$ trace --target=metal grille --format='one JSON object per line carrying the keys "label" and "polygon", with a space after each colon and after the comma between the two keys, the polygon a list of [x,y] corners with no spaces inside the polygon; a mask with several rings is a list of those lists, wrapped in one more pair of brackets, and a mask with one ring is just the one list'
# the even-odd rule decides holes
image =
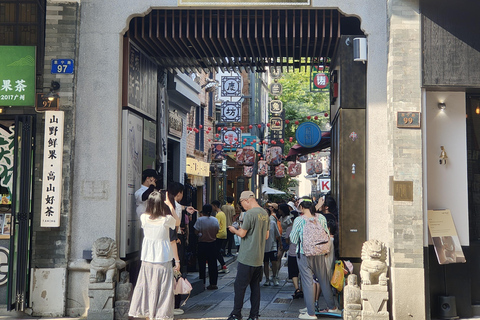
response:
{"label": "metal grille", "polygon": [[344,25],[349,32],[362,33],[357,22],[352,23],[352,18],[343,17],[337,10],[235,10],[231,9],[213,10],[179,10],[168,9],[164,10],[154,10],[146,16],[132,19],[129,30],[129,36],[155,59],[160,65],[170,69],[179,68],[183,72],[222,70],[240,69],[261,72],[270,66],[291,68],[306,67],[311,65],[320,58],[333,57]]}

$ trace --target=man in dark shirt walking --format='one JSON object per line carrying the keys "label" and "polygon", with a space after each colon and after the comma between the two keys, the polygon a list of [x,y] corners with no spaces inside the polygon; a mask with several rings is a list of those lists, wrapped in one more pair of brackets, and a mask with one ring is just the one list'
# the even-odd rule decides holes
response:
{"label": "man in dark shirt walking", "polygon": [[251,305],[250,314],[248,320],[258,320],[260,305],[260,283],[262,279],[262,269],[265,245],[265,242],[269,235],[269,218],[267,212],[258,204],[252,191],[243,191],[240,196],[239,203],[246,211],[242,226],[238,229],[232,226],[228,226],[231,233],[238,235],[241,239],[241,249],[237,257],[238,264],[237,269],[237,273],[234,285],[234,308],[227,320],[238,320],[242,319],[241,311],[243,307],[243,303],[246,289],[249,285],[251,292],[250,299]]}

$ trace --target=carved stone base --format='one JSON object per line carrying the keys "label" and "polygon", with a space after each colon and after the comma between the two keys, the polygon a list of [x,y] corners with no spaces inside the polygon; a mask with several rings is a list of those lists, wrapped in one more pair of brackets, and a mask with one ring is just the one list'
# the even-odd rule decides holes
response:
{"label": "carved stone base", "polygon": [[387,310],[387,302],[389,299],[388,293],[387,286],[375,285],[364,285],[361,290],[362,304],[362,320],[378,320],[389,320],[389,314]]}
{"label": "carved stone base", "polygon": [[343,319],[346,320],[362,320],[362,312],[360,309],[360,304],[358,310],[350,310],[344,309],[343,314]]}
{"label": "carved stone base", "polygon": [[115,320],[127,320],[129,319],[128,314],[130,307],[130,301],[126,301],[125,300],[121,301],[116,301],[115,304]]}
{"label": "carved stone base", "polygon": [[90,283],[88,293],[89,297],[90,305],[87,318],[89,320],[114,320],[114,307],[113,305],[115,293],[115,283],[111,283]]}

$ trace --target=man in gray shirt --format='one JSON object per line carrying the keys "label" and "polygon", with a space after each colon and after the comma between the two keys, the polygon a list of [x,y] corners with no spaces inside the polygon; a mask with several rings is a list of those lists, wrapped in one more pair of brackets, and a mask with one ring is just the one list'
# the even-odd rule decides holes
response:
{"label": "man in gray shirt", "polygon": [[240,196],[239,203],[246,211],[242,226],[238,229],[232,226],[228,227],[231,233],[238,235],[241,239],[241,249],[237,257],[238,264],[237,269],[237,273],[234,285],[234,308],[227,320],[238,320],[242,319],[241,311],[243,307],[243,303],[246,289],[249,285],[251,292],[250,299],[251,305],[250,314],[248,320],[258,320],[260,304],[260,284],[262,277],[262,267],[266,240],[269,236],[269,218],[267,212],[259,206],[252,191],[243,191]]}

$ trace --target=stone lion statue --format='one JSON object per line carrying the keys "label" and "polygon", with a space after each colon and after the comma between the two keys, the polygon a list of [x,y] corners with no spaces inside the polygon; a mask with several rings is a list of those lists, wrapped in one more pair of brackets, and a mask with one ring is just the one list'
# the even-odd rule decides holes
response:
{"label": "stone lion statue", "polygon": [[364,243],[362,247],[362,261],[360,273],[361,281],[362,285],[370,285],[377,284],[385,286],[387,285],[387,274],[388,268],[386,264],[386,248],[384,243],[378,240],[369,240]]}
{"label": "stone lion statue", "polygon": [[126,263],[119,259],[118,258],[117,246],[115,240],[107,237],[103,237],[96,240],[93,245],[92,250],[92,260],[90,264],[90,283],[104,282],[109,283],[113,282],[115,277],[117,268],[123,268]]}

